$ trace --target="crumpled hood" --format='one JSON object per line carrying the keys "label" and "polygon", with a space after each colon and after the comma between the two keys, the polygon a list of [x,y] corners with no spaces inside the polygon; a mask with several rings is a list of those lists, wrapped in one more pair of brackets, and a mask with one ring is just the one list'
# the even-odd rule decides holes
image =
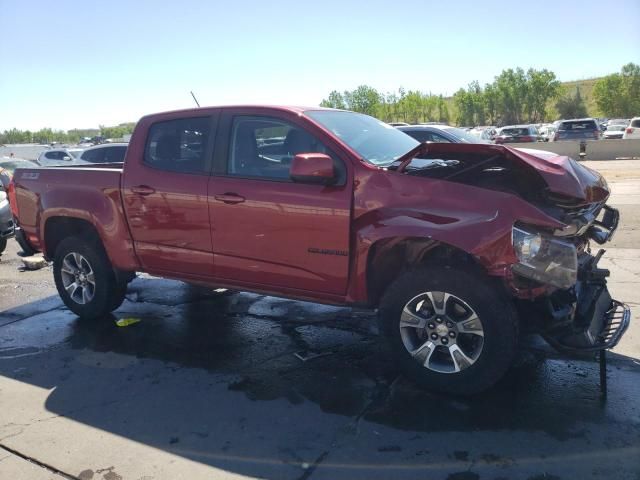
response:
{"label": "crumpled hood", "polygon": [[515,157],[523,161],[535,169],[547,184],[550,192],[574,198],[585,203],[601,202],[606,200],[610,193],[607,182],[599,173],[586,167],[569,157],[542,150],[504,147],[510,153]]}

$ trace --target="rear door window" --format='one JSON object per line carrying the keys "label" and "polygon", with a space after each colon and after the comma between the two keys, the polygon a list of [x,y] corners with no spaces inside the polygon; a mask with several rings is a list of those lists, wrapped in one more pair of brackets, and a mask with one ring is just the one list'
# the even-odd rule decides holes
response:
{"label": "rear door window", "polygon": [[206,172],[206,160],[205,156],[210,135],[210,117],[195,117],[193,118],[185,118],[155,123],[150,127],[144,157],[144,163],[149,166],[158,169],[183,173],[197,174]]}

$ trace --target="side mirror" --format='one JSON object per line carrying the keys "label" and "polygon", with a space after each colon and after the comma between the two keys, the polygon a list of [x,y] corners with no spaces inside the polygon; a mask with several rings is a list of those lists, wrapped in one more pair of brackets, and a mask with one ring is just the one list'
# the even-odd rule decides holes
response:
{"label": "side mirror", "polygon": [[336,178],[334,167],[333,159],[326,154],[318,153],[302,153],[294,156],[290,169],[290,178],[295,182],[302,183],[330,185],[335,182]]}

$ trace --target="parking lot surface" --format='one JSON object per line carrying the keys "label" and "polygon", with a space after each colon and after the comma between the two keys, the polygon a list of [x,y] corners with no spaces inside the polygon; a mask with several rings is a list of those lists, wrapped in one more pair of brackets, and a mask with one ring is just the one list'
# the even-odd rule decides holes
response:
{"label": "parking lot surface", "polygon": [[[104,322],[83,322],[65,309],[56,294],[49,268],[23,272],[14,241],[0,262],[0,478],[151,479],[245,478],[294,479],[571,479],[585,478],[640,479],[640,251],[640,161],[586,162],[604,173],[613,188],[611,203],[622,211],[622,224],[602,263],[613,271],[610,284],[613,295],[629,304],[633,311],[632,326],[609,359],[607,400],[600,396],[597,363],[592,359],[567,359],[553,352],[536,338],[526,338],[516,365],[496,387],[478,397],[460,398],[423,392],[398,375],[383,340],[377,337],[373,313],[241,293],[205,291],[177,282],[140,275],[131,285],[124,305]],[[117,320],[140,320],[127,326],[117,326]]]}

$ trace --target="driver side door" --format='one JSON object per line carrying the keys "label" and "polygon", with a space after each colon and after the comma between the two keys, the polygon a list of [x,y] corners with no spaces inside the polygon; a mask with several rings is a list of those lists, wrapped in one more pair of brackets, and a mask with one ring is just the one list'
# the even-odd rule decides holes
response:
{"label": "driver side door", "polygon": [[[304,126],[283,117],[247,113],[238,115],[228,112],[222,120],[221,136],[226,148],[218,156],[215,175],[211,177],[209,187],[209,206],[215,276],[236,283],[264,285],[266,289],[276,287],[341,295],[346,292],[349,271],[350,225],[352,197],[352,182],[344,161],[335,155]],[[333,157],[337,177],[334,185],[294,183],[289,176],[289,166],[293,156],[300,153],[325,153]]]}

